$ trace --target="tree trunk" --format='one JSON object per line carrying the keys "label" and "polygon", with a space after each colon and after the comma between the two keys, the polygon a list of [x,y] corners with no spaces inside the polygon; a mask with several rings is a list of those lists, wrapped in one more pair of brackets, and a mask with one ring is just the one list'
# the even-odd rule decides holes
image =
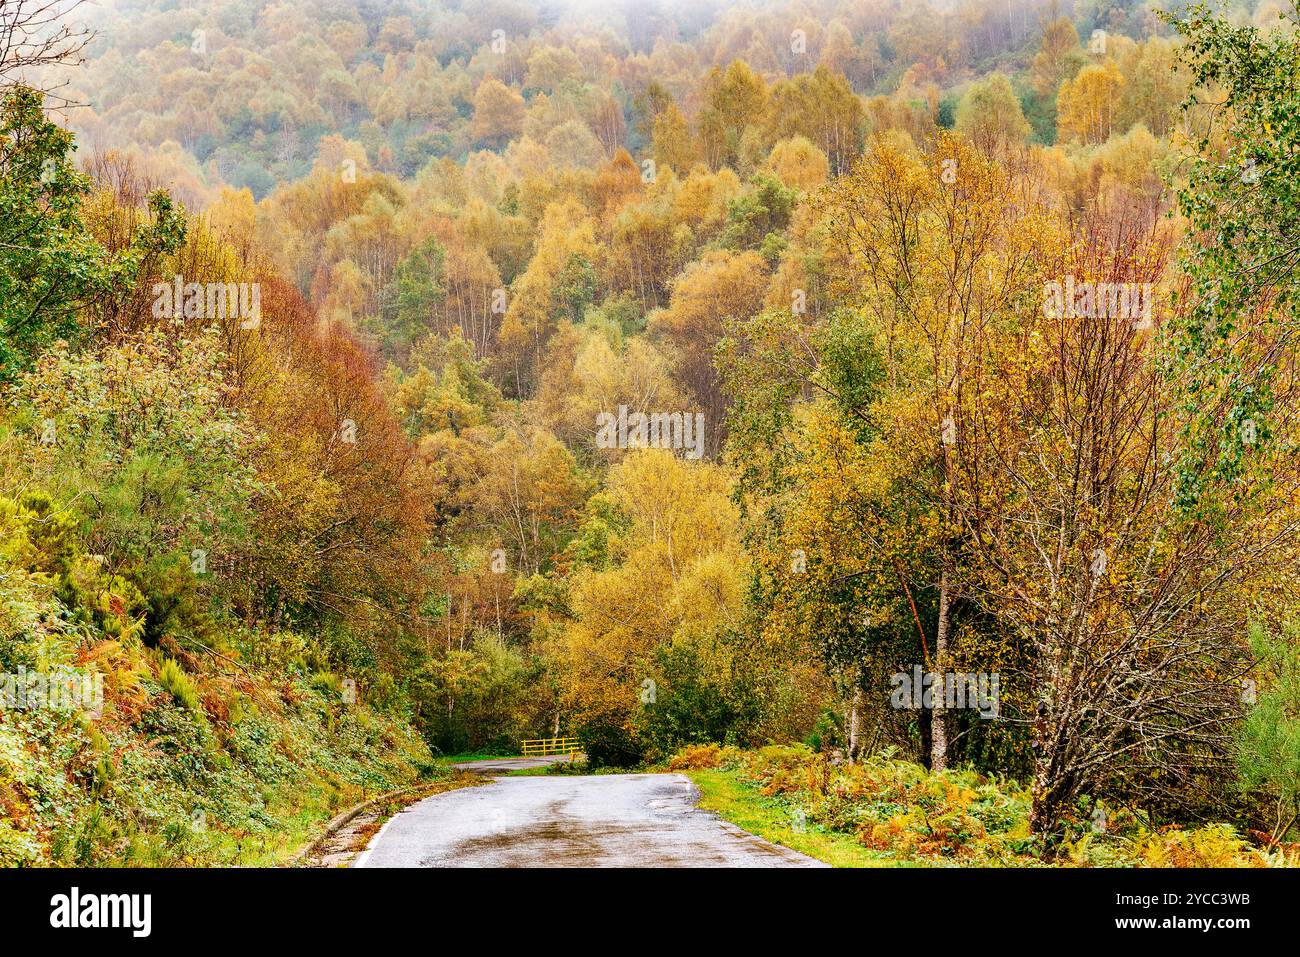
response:
{"label": "tree trunk", "polygon": [[1035,835],[1048,834],[1055,830],[1061,818],[1061,803],[1060,796],[1051,783],[1051,771],[1049,762],[1040,760],[1037,764],[1031,792],[1031,806],[1029,822],[1030,833]]}
{"label": "tree trunk", "polygon": [[859,748],[859,732],[860,712],[862,701],[861,680],[856,680],[850,706],[848,726],[848,739],[847,760],[851,763],[856,761]]}
{"label": "tree trunk", "polygon": [[945,770],[947,762],[947,741],[945,719],[945,688],[947,668],[947,653],[949,626],[949,578],[945,560],[945,566],[941,572],[939,586],[938,617],[933,668],[936,678],[932,690],[934,703],[931,712],[931,771],[936,772]]}

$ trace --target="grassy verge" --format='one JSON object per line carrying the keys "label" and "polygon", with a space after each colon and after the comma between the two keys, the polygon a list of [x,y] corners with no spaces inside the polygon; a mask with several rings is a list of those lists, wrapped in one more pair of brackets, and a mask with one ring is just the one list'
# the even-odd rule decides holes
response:
{"label": "grassy verge", "polygon": [[786,801],[762,795],[757,788],[743,780],[736,770],[697,770],[685,772],[701,792],[700,807],[718,814],[722,818],[773,843],[787,847],[837,867],[866,867],[897,866],[898,863],[864,847],[850,835],[828,831],[807,822],[799,829],[792,808]]}
{"label": "grassy verge", "polygon": [[434,760],[436,764],[448,766],[460,763],[491,760],[500,760],[521,757],[516,753],[469,752],[453,755],[437,755]]}
{"label": "grassy verge", "polygon": [[[547,764],[528,768],[516,769],[506,772],[506,776],[568,776],[607,773],[619,773],[619,769],[591,769],[586,761],[570,761],[566,759]],[[633,773],[625,771],[621,773]]]}

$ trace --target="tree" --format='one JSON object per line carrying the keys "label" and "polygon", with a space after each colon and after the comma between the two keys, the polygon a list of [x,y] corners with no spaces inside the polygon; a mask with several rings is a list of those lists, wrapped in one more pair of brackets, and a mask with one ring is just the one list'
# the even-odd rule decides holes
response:
{"label": "tree", "polygon": [[[580,455],[593,456],[596,416],[603,412],[614,412],[622,405],[645,416],[657,411],[686,409],[688,402],[673,380],[666,357],[643,335],[624,336],[622,328],[614,328],[604,308],[588,314],[589,321],[580,326],[563,325],[548,346],[536,399],[538,412],[550,430]],[[617,458],[618,451],[601,449],[598,460]]]}
{"label": "tree", "polygon": [[670,103],[655,116],[653,123],[652,143],[655,163],[681,174],[686,174],[698,159],[698,153],[686,119],[674,103]]}
{"label": "tree", "polygon": [[502,363],[509,363],[509,375],[514,379],[514,395],[523,397],[534,388],[539,365],[546,343],[554,331],[564,309],[572,309],[573,303],[590,297],[590,274],[584,265],[599,260],[592,221],[574,200],[548,205],[538,226],[539,233],[534,253],[527,267],[511,286],[508,308],[501,327]]}
{"label": "tree", "polygon": [[447,338],[431,336],[421,341],[410,356],[411,373],[391,369],[390,383],[393,406],[408,435],[415,439],[440,430],[448,429],[458,434],[465,429],[486,425],[503,404],[500,392],[484,377],[489,361],[475,358],[473,346],[456,327]]}
{"label": "tree", "polygon": [[91,185],[72,163],[72,134],[45,119],[42,94],[23,86],[9,90],[0,104],[0,254],[0,382],[32,364],[41,350],[56,339],[73,337],[79,330],[79,320],[98,301],[109,302],[128,291],[147,256],[177,248],[184,234],[184,224],[164,192],[149,197],[150,220],[137,230],[118,254],[112,258],[88,231],[82,210]]}
{"label": "tree", "polygon": [[803,74],[777,83],[773,89],[767,135],[770,142],[801,135],[813,143],[826,154],[832,172],[836,175],[843,173],[860,151],[865,123],[865,112],[861,101],[853,92],[846,79],[820,65],[812,74]]}
{"label": "tree", "polygon": [[1017,98],[1006,76],[999,72],[973,85],[961,99],[956,112],[955,129],[988,152],[1021,143],[1030,129]]}
{"label": "tree", "polygon": [[928,627],[933,612],[926,597],[908,585],[922,575],[934,528],[915,507],[917,500],[899,492],[902,476],[891,475],[891,460],[873,445],[879,434],[870,413],[883,385],[884,364],[863,316],[846,310],[832,315],[824,326],[805,329],[797,316],[773,312],[733,323],[719,348],[719,362],[731,402],[727,455],[738,464],[736,492],[745,543],[754,565],[746,601],[766,643],[792,662],[814,654],[833,680],[844,703],[848,760],[855,760],[871,741],[910,746],[906,728],[879,693],[890,676],[923,653],[916,641],[923,614]]}
{"label": "tree", "polygon": [[673,281],[670,306],[653,316],[649,327],[651,334],[662,339],[672,350],[674,372],[694,397],[706,419],[706,450],[711,457],[720,449],[725,435],[724,415],[725,403],[713,364],[712,350],[725,331],[728,321],[750,316],[760,311],[766,283],[765,260],[753,250],[737,253],[715,251],[706,254]]}
{"label": "tree", "polygon": [[1108,139],[1115,128],[1119,109],[1119,92],[1125,81],[1113,61],[1108,60],[1103,64],[1091,64],[1081,69],[1074,79],[1063,83],[1058,98],[1058,129],[1064,138],[1086,144],[1101,143]]}
{"label": "tree", "polygon": [[396,268],[393,279],[381,304],[380,333],[383,344],[390,353],[403,358],[415,342],[435,329],[435,314],[447,298],[447,284],[444,249],[432,235],[419,244]]}
{"label": "tree", "polygon": [[800,135],[777,142],[768,158],[771,168],[785,185],[804,191],[810,191],[826,182],[829,176],[829,163],[825,154],[807,139]]}
{"label": "tree", "polygon": [[1088,59],[1081,47],[1076,27],[1068,18],[1059,17],[1044,25],[1040,51],[1034,55],[1031,67],[1031,81],[1036,92],[1041,96],[1055,99],[1061,89],[1062,84],[1072,79]]}
{"label": "tree", "polygon": [[724,70],[715,67],[706,80],[705,102],[697,117],[697,124],[702,151],[709,164],[715,169],[724,165],[736,165],[739,157],[742,137],[747,127],[761,128],[767,113],[769,94],[765,81],[742,60],[735,60]]}
{"label": "tree", "polygon": [[45,67],[72,62],[82,63],[81,55],[92,36],[89,30],[69,22],[81,0],[60,6],[40,0],[8,0],[0,12],[0,35],[3,39],[3,52],[0,56],[0,91],[7,95],[14,86],[29,84],[31,74]]}
{"label": "tree", "polygon": [[[595,758],[610,763],[634,763],[651,743],[671,748],[711,730],[716,737],[745,729],[725,718],[709,730],[710,712],[693,711],[680,697],[691,693],[693,683],[672,666],[673,654],[689,644],[697,665],[695,681],[719,689],[723,698],[740,677],[732,677],[729,646],[715,639],[719,631],[736,623],[741,603],[741,559],[727,474],[717,465],[685,462],[664,449],[636,449],[611,470],[606,492],[594,499],[590,511],[605,511],[606,563],[578,568],[567,585],[569,614],[559,637],[560,655],[565,664],[562,700],[583,738],[600,748]],[[680,725],[665,727],[672,719],[656,718],[656,710],[674,707]]]}
{"label": "tree", "polygon": [[[941,136],[928,156],[919,154],[905,138],[895,135],[875,139],[851,174],[834,183],[824,202],[831,233],[842,246],[857,299],[880,338],[887,374],[882,447],[903,460],[892,471],[909,477],[908,490],[935,529],[932,550],[922,568],[935,597],[936,616],[930,668],[941,675],[948,671],[958,601],[964,598],[959,567],[962,545],[954,495],[961,431],[956,414],[978,358],[977,342],[986,324],[1012,309],[1033,258],[1034,236],[1009,221],[1008,211],[1029,212],[1023,184],[958,136]],[[947,765],[946,715],[940,703],[931,716],[931,768],[939,770]],[[955,177],[944,177],[943,169],[955,170]]]}
{"label": "tree", "polygon": [[491,531],[514,558],[512,563],[526,574],[536,574],[549,564],[560,549],[576,509],[586,491],[587,483],[570,452],[550,433],[540,428],[510,428],[501,438],[482,450],[474,463],[475,482],[466,491],[467,504],[482,527]]}
{"label": "tree", "polygon": [[[968,380],[979,384],[965,393],[954,418],[957,444],[953,505],[967,531],[969,586],[1032,653],[1034,774],[1031,825],[1036,832],[1052,833],[1080,793],[1139,803],[1159,815],[1177,794],[1183,803],[1207,793],[1207,780],[1227,766],[1228,727],[1240,704],[1232,681],[1244,665],[1240,640],[1246,596],[1256,587],[1254,557],[1280,529],[1245,525],[1255,513],[1254,484],[1225,516],[1235,545],[1222,550],[1210,545],[1223,530],[1175,507],[1176,408],[1171,401],[1184,384],[1179,376],[1165,378],[1137,317],[1106,311],[1056,309],[1048,299],[1042,321],[1007,335],[988,329]],[[1150,286],[1160,274],[1169,243],[1160,232],[1120,228],[1108,232],[1093,229],[1075,238],[1060,264],[1041,263],[1042,277],[1068,274],[1111,286]]]}
{"label": "tree", "polygon": [[[101,557],[104,574],[132,582],[146,601],[143,638],[155,647],[163,637],[207,637],[194,629],[204,604],[226,604],[229,591],[211,584],[247,540],[250,505],[257,485],[250,463],[264,439],[253,424],[230,407],[222,370],[227,360],[214,330],[172,344],[165,330],[125,339],[100,353],[70,354],[65,347],[50,351],[15,386],[20,421],[27,423],[27,474],[60,502],[72,502],[88,548]],[[193,598],[202,589],[204,601]]]}
{"label": "tree", "polygon": [[728,247],[738,249],[754,249],[763,247],[771,236],[774,240],[788,225],[798,197],[795,191],[784,186],[780,181],[768,174],[760,174],[754,178],[752,189],[728,204],[728,223],[723,235],[723,241]]}
{"label": "tree", "polygon": [[488,76],[480,84],[474,95],[474,110],[472,128],[472,137],[474,142],[490,148],[502,148],[522,131],[525,108],[523,96],[494,77]]}
{"label": "tree", "polygon": [[1178,49],[1171,41],[1162,37],[1152,37],[1121,56],[1119,67],[1125,78],[1117,119],[1120,129],[1129,129],[1139,122],[1156,135],[1163,137],[1170,133],[1178,117],[1179,107],[1186,97],[1188,77],[1178,66]]}
{"label": "tree", "polygon": [[[1258,624],[1252,627],[1250,635],[1251,650],[1258,664],[1256,671],[1264,682],[1251,706],[1239,731],[1236,743],[1242,790],[1255,793],[1266,788],[1276,802],[1269,837],[1270,848],[1283,839],[1300,816],[1300,719],[1295,710],[1300,697],[1300,637],[1289,623],[1277,634],[1270,634],[1269,630]],[[1243,679],[1244,697],[1249,699],[1254,688],[1254,679]]]}

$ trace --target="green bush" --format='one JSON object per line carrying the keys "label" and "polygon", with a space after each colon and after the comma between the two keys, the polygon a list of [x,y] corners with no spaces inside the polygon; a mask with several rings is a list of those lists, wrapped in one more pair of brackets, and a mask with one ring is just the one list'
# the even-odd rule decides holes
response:
{"label": "green bush", "polygon": [[186,710],[194,712],[201,712],[201,704],[197,690],[190,679],[174,659],[168,659],[163,662],[160,672],[160,682],[165,690],[170,693],[177,703]]}
{"label": "green bush", "polygon": [[595,769],[603,767],[630,768],[642,763],[645,756],[644,746],[635,736],[633,732],[616,717],[588,719],[578,730],[576,734],[587,756],[589,768]]}

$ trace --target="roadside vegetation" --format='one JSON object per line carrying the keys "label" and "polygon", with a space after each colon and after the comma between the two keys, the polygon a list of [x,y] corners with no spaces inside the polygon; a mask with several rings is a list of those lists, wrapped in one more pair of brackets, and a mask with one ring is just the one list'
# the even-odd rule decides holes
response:
{"label": "roadside vegetation", "polygon": [[701,806],[762,837],[837,866],[1154,867],[1293,867],[1300,863],[1300,843],[1265,851],[1226,824],[1191,827],[1155,821],[1139,811],[1084,801],[1072,809],[1059,835],[1048,843],[1030,832],[1031,795],[1025,786],[962,769],[933,773],[917,764],[882,753],[854,764],[836,763],[804,746],[773,746],[752,751],[705,745],[685,748],[668,760],[667,769],[686,773],[702,792]]}

